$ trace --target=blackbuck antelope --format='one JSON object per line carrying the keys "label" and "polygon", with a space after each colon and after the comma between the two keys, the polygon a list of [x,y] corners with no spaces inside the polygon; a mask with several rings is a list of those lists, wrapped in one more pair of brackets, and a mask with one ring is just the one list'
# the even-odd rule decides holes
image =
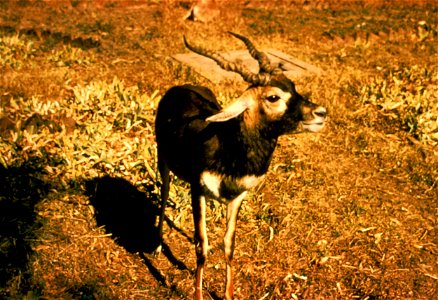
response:
{"label": "blackbuck antelope", "polygon": [[224,245],[226,268],[225,299],[233,299],[233,283],[232,264],[237,216],[243,200],[249,190],[260,183],[267,172],[279,136],[288,133],[303,131],[317,132],[323,128],[326,117],[326,109],[307,100],[297,93],[293,82],[287,78],[279,67],[272,66],[266,54],[257,50],[247,37],[232,33],[230,34],[243,41],[252,57],[258,61],[260,70],[257,74],[250,72],[242,65],[226,61],[221,55],[190,44],[184,39],[186,47],[196,53],[214,60],[222,69],[239,73],[250,86],[239,98],[225,108],[221,107],[211,90],[203,86],[184,85],[171,88],[164,96],[159,104],[156,119],[156,136],[158,151],[158,165],[162,180],[161,193],[161,214],[159,222],[159,231],[161,239],[165,208],[169,193],[169,172],[190,183],[195,231],[194,236],[197,261],[195,288],[195,299],[202,299],[203,274],[208,250],[208,243],[206,225],[206,199],[215,199],[227,205],[226,218],[227,222]]}

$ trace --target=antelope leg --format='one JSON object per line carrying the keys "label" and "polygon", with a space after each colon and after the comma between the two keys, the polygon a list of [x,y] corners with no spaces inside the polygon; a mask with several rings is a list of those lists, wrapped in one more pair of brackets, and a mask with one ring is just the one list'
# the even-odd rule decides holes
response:
{"label": "antelope leg", "polygon": [[226,280],[225,299],[229,300],[233,298],[233,281],[232,262],[235,245],[235,233],[238,213],[240,209],[243,200],[247,193],[246,191],[245,191],[227,205],[227,216],[226,214],[227,222],[227,227],[226,232],[224,238],[224,246],[226,265]]}
{"label": "antelope leg", "polygon": [[206,201],[205,196],[200,193],[200,189],[192,186],[192,205],[194,221],[195,232],[194,236],[197,261],[196,277],[195,284],[195,291],[194,300],[202,300],[203,275],[205,262],[207,258],[208,244],[208,240],[206,226]]}

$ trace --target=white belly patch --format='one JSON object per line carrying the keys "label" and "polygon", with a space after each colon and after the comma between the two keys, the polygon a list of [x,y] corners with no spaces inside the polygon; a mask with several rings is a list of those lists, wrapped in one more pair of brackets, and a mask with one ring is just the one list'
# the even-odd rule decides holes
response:
{"label": "white belly patch", "polygon": [[[200,181],[201,185],[208,189],[215,197],[220,198],[221,196],[221,185],[224,180],[225,176],[220,174],[208,171],[204,171],[201,175]],[[242,177],[236,178],[227,178],[225,182],[233,182],[237,186],[246,190],[252,189],[256,186],[263,180],[265,176],[246,175]]]}
{"label": "white belly patch", "polygon": [[208,171],[204,171],[201,175],[201,185],[206,187],[215,197],[220,197],[220,186],[223,179],[223,176],[219,175],[220,174],[210,172]]}

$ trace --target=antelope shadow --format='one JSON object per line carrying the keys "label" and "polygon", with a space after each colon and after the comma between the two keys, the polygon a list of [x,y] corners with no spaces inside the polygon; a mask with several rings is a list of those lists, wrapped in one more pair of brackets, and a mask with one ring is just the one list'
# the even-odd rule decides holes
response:
{"label": "antelope shadow", "polygon": [[146,192],[140,191],[127,180],[108,176],[95,178],[86,182],[86,193],[95,209],[97,225],[105,227],[106,232],[111,233],[116,242],[127,250],[132,253],[141,252],[152,253],[159,243],[159,238],[157,229],[155,225],[155,221],[159,212],[156,204],[157,198],[153,191],[153,186],[146,186]]}
{"label": "antelope shadow", "polygon": [[[145,186],[145,191],[141,191],[125,179],[107,176],[103,176],[85,182],[86,194],[89,198],[91,203],[95,209],[97,226],[104,226],[107,233],[111,233],[117,244],[123,247],[128,251],[132,253],[139,253],[146,266],[157,281],[165,287],[170,289],[177,295],[185,295],[175,284],[169,283],[166,276],[158,269],[154,265],[152,257],[144,253],[152,254],[159,244],[159,237],[158,228],[155,223],[160,212],[158,205],[159,201],[159,196],[153,192],[154,186]],[[162,253],[174,266],[180,270],[188,270],[194,275],[194,271],[190,269],[172,253],[171,248],[166,243],[162,243]],[[177,231],[186,238],[189,242],[193,243],[193,239],[189,237],[170,220],[166,217],[166,223],[172,228]],[[222,299],[213,291],[207,291],[212,299]]]}
{"label": "antelope shadow", "polygon": [[[154,186],[146,186],[144,191],[139,190],[125,179],[106,176],[97,178],[86,182],[86,193],[95,209],[97,225],[105,227],[106,232],[110,233],[117,243],[131,253],[135,253],[139,252],[146,265],[154,277],[165,286],[167,286],[166,279],[153,265],[152,261],[144,253],[153,253],[159,244],[159,238],[158,229],[155,223],[158,217],[159,212],[158,205],[158,196],[153,193]],[[168,258],[171,263],[181,270],[188,269],[186,265],[175,257],[169,247],[164,244],[162,253]]]}

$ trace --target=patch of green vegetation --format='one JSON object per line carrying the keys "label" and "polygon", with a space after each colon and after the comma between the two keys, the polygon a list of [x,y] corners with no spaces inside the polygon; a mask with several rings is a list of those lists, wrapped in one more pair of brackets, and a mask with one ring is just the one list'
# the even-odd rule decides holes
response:
{"label": "patch of green vegetation", "polygon": [[24,65],[25,61],[27,61],[33,57],[36,51],[33,42],[24,38],[18,34],[13,35],[8,35],[0,36],[0,66],[7,66],[16,69],[20,69]]}
{"label": "patch of green vegetation", "polygon": [[403,125],[403,129],[407,131],[424,143],[429,144],[434,146],[438,144],[438,70],[434,68],[421,67],[417,66],[408,66],[385,71],[382,76],[377,76],[368,83],[362,87],[360,98],[362,102],[374,104],[382,111],[387,114],[391,114],[395,119],[399,119]]}
{"label": "patch of green vegetation", "polygon": [[83,64],[88,65],[96,61],[93,55],[86,52],[79,48],[68,46],[63,46],[62,50],[52,50],[51,54],[47,57],[48,61],[55,63],[58,66],[68,66],[77,65]]}
{"label": "patch of green vegetation", "polygon": [[[155,144],[151,127],[154,107],[158,100],[157,93],[148,96],[140,93],[136,86],[126,87],[118,78],[114,78],[112,82],[94,81],[84,86],[80,85],[68,88],[72,91],[72,96],[59,100],[45,101],[36,96],[29,99],[10,99],[9,105],[1,107],[0,113],[17,122],[16,130],[7,138],[1,140],[1,162],[5,167],[16,163],[32,154],[48,161],[53,157],[60,157],[63,163],[55,167],[50,168],[49,174],[64,174],[56,177],[62,181],[66,182],[94,177],[100,174],[137,174],[139,181],[151,176],[155,179],[155,172],[149,163],[155,161]],[[34,119],[37,115],[40,122],[27,122]],[[55,123],[59,126],[45,126]]]}

